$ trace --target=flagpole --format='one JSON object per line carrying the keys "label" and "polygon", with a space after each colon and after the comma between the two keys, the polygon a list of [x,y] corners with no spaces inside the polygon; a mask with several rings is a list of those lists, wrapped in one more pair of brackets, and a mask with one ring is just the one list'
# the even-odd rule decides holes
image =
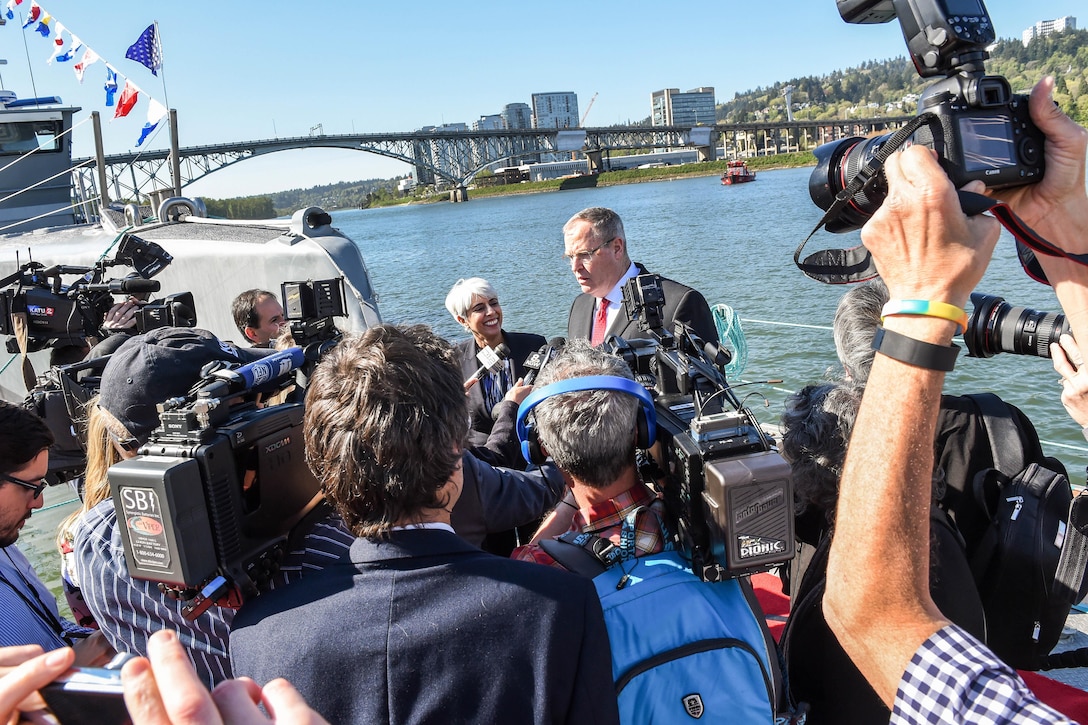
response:
{"label": "flagpole", "polygon": [[[26,39],[26,25],[24,25],[23,30],[22,37],[28,68],[34,97],[37,98],[38,94],[36,88],[36,84],[34,71],[34,67],[30,59],[28,45]],[[22,18],[22,14],[20,13],[20,19]]]}
{"label": "flagpole", "polygon": [[160,66],[161,80],[163,89],[165,105],[168,109],[170,108],[165,77],[165,60],[163,50],[162,40],[157,20],[153,23],[155,27],[155,41],[157,45],[160,59]]}
{"label": "flagpole", "polygon": [[157,20],[153,21],[155,29],[155,39],[160,61],[159,68],[165,103],[169,119],[170,147],[171,163],[170,167],[173,184],[173,192],[175,196],[180,196],[182,187],[180,169],[178,130],[176,110],[170,107],[165,77],[165,61],[161,33]]}

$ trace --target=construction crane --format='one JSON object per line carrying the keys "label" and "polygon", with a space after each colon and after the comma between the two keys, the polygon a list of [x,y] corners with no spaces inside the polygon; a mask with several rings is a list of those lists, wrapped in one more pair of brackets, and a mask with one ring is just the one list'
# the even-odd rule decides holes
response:
{"label": "construction crane", "polygon": [[582,116],[578,127],[584,127],[585,121],[592,106],[597,97],[598,93],[596,91],[587,106],[585,111]]}

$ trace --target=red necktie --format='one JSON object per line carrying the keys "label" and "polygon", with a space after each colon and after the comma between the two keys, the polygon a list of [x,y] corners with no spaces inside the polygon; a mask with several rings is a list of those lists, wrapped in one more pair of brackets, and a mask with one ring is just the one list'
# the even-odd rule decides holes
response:
{"label": "red necktie", "polygon": [[597,347],[603,343],[608,325],[608,320],[607,311],[609,304],[608,298],[602,298],[595,316],[591,339],[591,345]]}

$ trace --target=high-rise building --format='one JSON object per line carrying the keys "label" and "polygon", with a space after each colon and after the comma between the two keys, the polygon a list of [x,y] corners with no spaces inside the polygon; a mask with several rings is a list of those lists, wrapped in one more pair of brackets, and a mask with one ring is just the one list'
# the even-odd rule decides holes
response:
{"label": "high-rise building", "polygon": [[507,129],[528,129],[532,127],[532,113],[528,104],[520,103],[506,104],[500,114],[504,120]]}
{"label": "high-rise building", "polygon": [[683,93],[676,89],[665,89],[651,93],[651,121],[653,126],[682,126],[713,125],[715,121],[715,96],[713,87],[699,87]]}
{"label": "high-rise building", "polygon": [[550,93],[534,93],[531,98],[532,108],[532,127],[540,129],[557,129],[578,128],[579,122],[577,95],[572,92],[552,92]]}
{"label": "high-rise building", "polygon": [[1076,29],[1076,18],[1072,16],[1065,16],[1052,20],[1046,20],[1037,22],[1030,28],[1023,31],[1022,36],[1022,42],[1025,47],[1035,38],[1048,36],[1053,33],[1061,32],[1067,29]]}

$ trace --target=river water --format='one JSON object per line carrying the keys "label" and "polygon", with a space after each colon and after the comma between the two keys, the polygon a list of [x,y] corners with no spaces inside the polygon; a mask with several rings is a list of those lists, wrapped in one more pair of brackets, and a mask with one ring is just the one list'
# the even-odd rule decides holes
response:
{"label": "river water", "polygon": [[[590,205],[616,209],[624,220],[632,256],[650,270],[700,289],[711,304],[729,304],[741,317],[749,356],[741,381],[781,379],[782,383],[742,388],[761,422],[777,423],[785,396],[808,383],[817,382],[838,368],[830,328],[837,301],[846,288],[821,284],[804,276],[792,263],[792,252],[821,216],[806,193],[810,168],[760,172],[758,182],[724,188],[714,176],[599,188],[471,200],[467,203],[419,205],[333,212],[333,223],[362,249],[386,322],[431,324],[442,335],[458,340],[465,334],[444,309],[445,294],[459,277],[483,276],[499,290],[507,330],[533,332],[549,337],[565,334],[569,304],[579,289],[563,257],[561,226],[573,213]],[[1088,447],[1078,427],[1066,416],[1059,400],[1060,390],[1049,359],[1003,354],[990,359],[973,359],[961,354],[955,371],[947,377],[946,391],[956,393],[993,391],[1024,410],[1038,427],[1046,452],[1065,461],[1074,483],[1083,483]],[[1016,260],[1013,239],[1005,234],[979,290],[1005,297],[1011,303],[1040,310],[1059,309],[1052,290],[1027,278]],[[74,504],[61,505],[32,518],[19,541],[46,579],[56,583],[56,559],[52,542],[56,523]],[[859,244],[858,234],[832,235],[821,232],[806,249]],[[49,504],[72,499],[70,491],[60,487],[47,492]]]}
{"label": "river water", "polygon": [[[829,328],[837,301],[847,288],[819,283],[804,276],[793,264],[792,252],[821,216],[806,192],[810,168],[761,172],[756,183],[723,187],[715,176],[498,198],[471,199],[468,203],[424,205],[334,212],[334,224],[360,245],[379,295],[382,317],[389,322],[425,322],[455,340],[465,334],[444,309],[444,297],[458,277],[483,276],[497,288],[503,305],[505,329],[564,336],[570,302],[579,290],[563,255],[561,226],[574,213],[587,206],[613,207],[623,218],[632,256],[652,271],[700,289],[711,304],[729,304],[741,317],[749,355],[741,380],[782,379],[781,385],[748,386],[743,392],[760,391],[767,397],[765,407],[757,394],[747,399],[763,422],[777,422],[785,396],[808,383],[817,382],[838,365]],[[1046,452],[1065,461],[1074,483],[1083,483],[1088,448],[1078,426],[1065,415],[1056,376],[1048,359],[1008,354],[977,360],[962,352],[954,372],[947,377],[946,392],[957,393],[992,391],[1024,410],[1038,427]],[[1012,304],[1046,311],[1059,309],[1053,290],[1026,277],[1016,260],[1013,239],[1005,234],[979,290],[1004,297]],[[859,234],[833,235],[821,231],[805,250],[859,244]]]}

